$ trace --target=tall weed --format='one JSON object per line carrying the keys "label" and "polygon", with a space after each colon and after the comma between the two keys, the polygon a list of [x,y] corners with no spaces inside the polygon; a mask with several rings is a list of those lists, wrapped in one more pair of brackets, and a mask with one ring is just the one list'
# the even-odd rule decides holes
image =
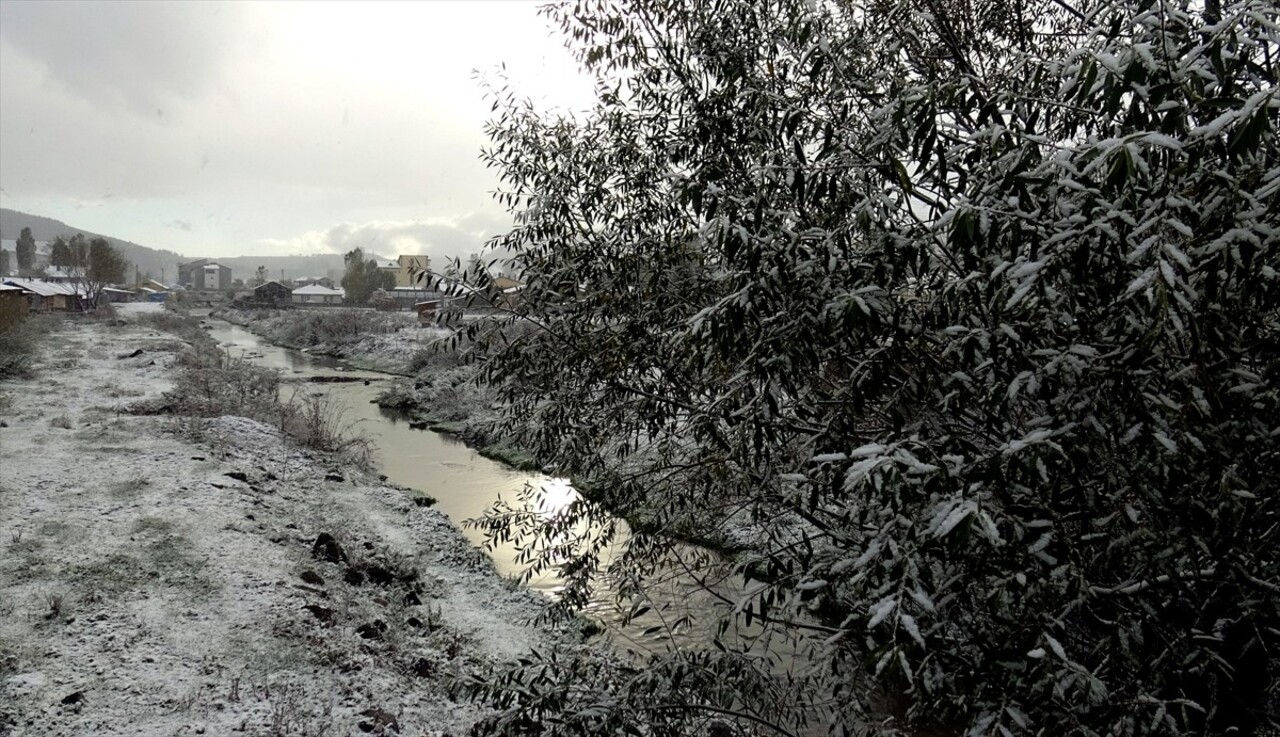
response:
{"label": "tall weed", "polygon": [[35,362],[39,356],[43,336],[50,332],[56,324],[56,320],[47,314],[28,318],[12,326],[0,333],[0,380],[26,378],[32,375]]}

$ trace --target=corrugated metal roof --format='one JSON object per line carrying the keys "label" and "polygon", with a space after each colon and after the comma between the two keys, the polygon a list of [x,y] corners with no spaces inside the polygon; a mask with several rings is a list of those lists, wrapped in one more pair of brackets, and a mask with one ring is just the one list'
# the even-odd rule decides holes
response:
{"label": "corrugated metal roof", "polygon": [[88,293],[83,287],[67,283],[42,281],[34,279],[6,278],[3,283],[16,286],[44,297],[60,295],[75,295],[84,296]]}

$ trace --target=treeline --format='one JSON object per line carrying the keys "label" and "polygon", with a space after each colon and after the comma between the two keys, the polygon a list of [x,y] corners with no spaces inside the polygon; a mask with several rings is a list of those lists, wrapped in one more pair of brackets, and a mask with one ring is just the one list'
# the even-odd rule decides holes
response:
{"label": "treeline", "polygon": [[[106,285],[124,283],[129,264],[114,246],[102,237],[87,238],[82,232],[69,237],[58,236],[50,245],[49,265],[75,281],[83,284],[88,292],[96,297]],[[19,274],[23,276],[43,276],[47,273],[37,265],[37,243],[29,228],[23,228],[17,241],[15,251]]]}

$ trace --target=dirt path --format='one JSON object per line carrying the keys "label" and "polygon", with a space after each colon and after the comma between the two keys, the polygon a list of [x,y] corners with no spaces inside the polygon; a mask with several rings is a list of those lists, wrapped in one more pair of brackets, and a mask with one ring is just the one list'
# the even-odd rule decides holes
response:
{"label": "dirt path", "polygon": [[[441,513],[413,506],[401,491],[284,442],[272,428],[239,417],[197,422],[122,414],[124,406],[164,392],[180,341],[142,325],[69,324],[53,335],[35,380],[0,384],[0,394],[9,397],[0,447],[0,735],[358,734],[371,731],[412,735],[465,734],[478,715],[473,706],[451,702],[445,694],[447,675],[509,658],[559,635],[525,626],[542,604],[532,593],[510,589]],[[319,534],[332,534],[338,545],[315,551]]]}

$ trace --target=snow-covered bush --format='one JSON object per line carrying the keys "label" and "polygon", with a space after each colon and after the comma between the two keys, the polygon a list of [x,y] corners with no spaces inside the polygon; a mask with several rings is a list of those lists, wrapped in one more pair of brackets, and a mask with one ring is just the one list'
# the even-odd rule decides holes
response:
{"label": "snow-covered bush", "polygon": [[[600,491],[608,507],[658,497],[673,529],[721,521],[727,508],[749,516],[768,533],[743,568],[742,599],[710,654],[677,652],[607,676],[547,657],[472,687],[506,709],[489,729],[514,734],[536,722],[555,734],[686,734],[715,719],[762,733],[794,734],[805,725],[929,735],[1256,733],[1277,720],[1280,629],[1280,161],[1276,138],[1280,29],[1270,0],[1195,3],[1155,0],[854,3],[582,0],[550,11],[598,83],[599,101],[586,120],[550,117],[501,90],[488,158],[502,173],[517,226],[494,244],[512,254],[527,283],[516,310],[543,329],[503,347],[486,365],[521,445]],[[488,524],[496,534],[541,533],[541,566],[560,565],[571,583],[565,602],[581,603],[612,529],[603,508],[584,500],[560,515],[496,513]],[[807,665],[784,679],[765,657],[734,651],[734,630],[759,623],[797,639]],[[674,548],[658,535],[636,535],[608,572],[623,581],[645,577]],[[566,543],[579,517],[601,523],[575,547]]]}

